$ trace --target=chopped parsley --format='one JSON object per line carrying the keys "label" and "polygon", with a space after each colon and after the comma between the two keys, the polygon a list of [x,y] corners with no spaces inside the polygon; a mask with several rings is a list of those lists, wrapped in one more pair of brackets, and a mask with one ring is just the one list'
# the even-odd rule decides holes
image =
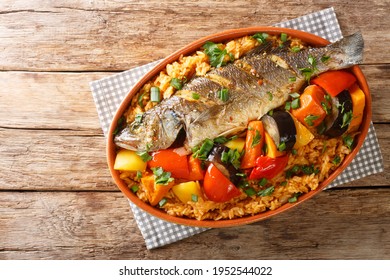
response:
{"label": "chopped parsley", "polygon": [[[228,54],[226,49],[222,50],[219,47],[219,45],[212,42],[206,42],[203,46],[203,48],[210,61],[210,65],[214,67],[220,67],[226,65],[225,58],[226,54],[227,56]],[[230,56],[231,60],[232,56]]]}
{"label": "chopped parsley", "polygon": [[290,111],[291,107],[291,102],[289,101],[288,100],[285,104],[285,109],[286,111]]}
{"label": "chopped parsley", "polygon": [[260,145],[261,136],[258,130],[255,130],[255,135],[252,140],[251,147],[252,148],[258,145],[259,143]]}
{"label": "chopped parsley", "polygon": [[141,159],[145,162],[149,161],[153,158],[152,157],[147,151],[137,151],[136,154],[141,157]]}
{"label": "chopped parsley", "polygon": [[306,122],[309,126],[313,126],[314,125],[313,121],[317,120],[319,117],[320,116],[312,115],[311,114],[307,116],[304,118],[305,124]]}
{"label": "chopped parsley", "polygon": [[310,54],[309,54],[308,58],[308,62],[310,65],[310,67],[301,68],[299,69],[301,73],[305,78],[308,81],[310,81],[311,77],[313,76],[316,71],[318,71],[317,66],[317,61],[315,57]]}
{"label": "chopped parsley", "polygon": [[350,112],[347,112],[343,114],[343,118],[341,128],[343,128],[349,126],[350,122],[352,121],[353,115],[352,111],[348,111]]}
{"label": "chopped parsley", "polygon": [[155,168],[151,168],[155,177],[155,184],[162,185],[167,185],[171,182],[174,181],[174,178],[171,178],[171,173],[169,172],[165,172],[162,167],[153,167]]}
{"label": "chopped parsley", "polygon": [[136,174],[136,175],[135,179],[140,180],[142,177],[142,172],[138,170]]}

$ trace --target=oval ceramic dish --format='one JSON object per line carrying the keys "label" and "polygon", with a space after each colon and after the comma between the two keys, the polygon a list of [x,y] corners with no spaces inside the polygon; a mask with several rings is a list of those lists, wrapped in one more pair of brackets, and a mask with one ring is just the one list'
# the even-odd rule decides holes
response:
{"label": "oval ceramic dish", "polygon": [[352,151],[344,160],[337,170],[330,175],[317,189],[302,195],[296,203],[287,203],[275,210],[270,210],[251,216],[247,216],[230,220],[221,220],[217,221],[211,220],[198,220],[171,216],[161,210],[146,203],[141,200],[130,190],[125,182],[120,179],[118,171],[113,169],[116,155],[116,146],[113,140],[113,132],[115,131],[118,120],[123,114],[128,107],[132,98],[140,89],[143,85],[164,69],[166,65],[175,61],[182,55],[189,55],[201,48],[205,42],[210,41],[217,43],[224,42],[247,35],[252,35],[258,32],[263,32],[271,34],[275,34],[286,33],[294,37],[298,38],[312,46],[325,46],[330,42],[313,34],[290,29],[274,27],[251,27],[241,29],[229,30],[202,38],[186,46],[175,52],[163,60],[144,76],[139,81],[131,90],[120,105],[113,119],[108,133],[107,152],[108,165],[112,176],[115,182],[124,195],[132,202],[140,208],[154,216],[173,223],[190,226],[217,228],[243,225],[263,220],[283,212],[309,199],[324,189],[349,165],[361,147],[369,129],[371,118],[371,97],[366,80],[359,66],[354,66],[350,69],[356,77],[359,85],[365,94],[366,103],[363,120],[360,129],[361,133],[357,137],[357,143]]}

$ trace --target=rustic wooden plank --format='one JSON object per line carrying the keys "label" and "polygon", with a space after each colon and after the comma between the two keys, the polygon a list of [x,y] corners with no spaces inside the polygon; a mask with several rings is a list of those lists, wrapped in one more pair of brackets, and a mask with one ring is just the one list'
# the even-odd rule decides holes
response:
{"label": "rustic wooden plank", "polygon": [[2,192],[0,199],[0,237],[0,259],[388,259],[390,255],[390,235],[388,230],[390,226],[390,189],[386,188],[380,189],[367,189],[335,190],[323,192],[312,199],[283,214],[262,222],[236,228],[214,229],[167,246],[154,250],[148,251],[131,213],[126,199],[119,193],[85,192]]}
{"label": "rustic wooden plank", "polygon": [[[42,2],[5,0],[0,3],[0,51],[1,70],[67,71],[122,70],[165,57],[179,48],[203,36],[228,29],[260,25],[267,25],[294,18],[310,12],[314,12],[330,6],[328,1],[289,2],[267,1],[256,1],[252,2],[234,1],[228,3],[218,1],[214,2],[202,0],[188,2],[160,1],[66,1],[46,1]],[[390,54],[384,51],[390,38],[389,32],[382,32],[389,26],[388,3],[379,0],[369,1],[358,0],[351,2],[333,2],[343,32],[347,34],[360,29],[366,40],[365,63],[390,63]],[[376,15],[362,21],[362,15]]]}
{"label": "rustic wooden plank", "polygon": [[[0,72],[0,127],[58,129],[87,130],[98,134],[101,130],[95,106],[88,82],[112,75],[113,73],[105,72],[99,73],[95,72],[77,73],[17,72],[12,71],[8,72]],[[390,106],[390,97],[387,90],[390,86],[390,66],[385,64],[367,65],[361,67],[366,76],[371,90],[373,105],[373,122],[390,122],[390,115],[387,110]]]}
{"label": "rustic wooden plank", "polygon": [[[0,164],[0,190],[117,190],[109,174],[105,156],[105,140],[103,136],[70,130],[40,130],[6,129],[0,129],[0,153],[2,157]],[[375,125],[384,158],[385,170],[390,170],[390,155],[385,148],[390,145],[390,124],[378,124]],[[368,186],[387,186],[390,179],[389,171],[369,176],[347,184],[351,187]]]}
{"label": "rustic wooden plank", "polygon": [[113,73],[45,73],[13,72],[0,72],[0,126],[4,127],[23,128],[36,128],[45,129],[52,128],[56,129],[91,130],[96,134],[100,133],[101,131],[96,109],[88,82],[108,76]]}

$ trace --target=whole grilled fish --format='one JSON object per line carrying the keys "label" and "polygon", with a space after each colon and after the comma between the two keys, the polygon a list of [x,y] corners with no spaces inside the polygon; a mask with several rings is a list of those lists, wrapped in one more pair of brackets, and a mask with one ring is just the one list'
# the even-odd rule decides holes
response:
{"label": "whole grilled fish", "polygon": [[[180,131],[184,129],[186,136],[185,145],[188,149],[195,147],[203,142],[206,138],[213,139],[219,136],[225,136],[240,132],[246,128],[249,121],[259,119],[269,111],[282,105],[288,100],[290,93],[299,91],[311,75],[316,75],[325,71],[345,68],[361,63],[362,59],[364,44],[361,33],[356,33],[325,47],[316,48],[310,47],[295,53],[285,47],[273,47],[271,42],[265,42],[248,53],[240,59],[211,71],[203,77],[195,77],[186,84],[172,96],[144,113],[141,119],[129,124],[115,136],[115,142],[118,146],[132,150],[144,150],[153,151],[169,148],[175,141]],[[221,99],[221,91],[226,95]]]}

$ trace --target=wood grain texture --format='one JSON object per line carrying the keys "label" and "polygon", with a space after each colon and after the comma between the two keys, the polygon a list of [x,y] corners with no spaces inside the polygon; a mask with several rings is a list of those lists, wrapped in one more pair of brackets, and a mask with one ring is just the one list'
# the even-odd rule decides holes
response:
{"label": "wood grain texture", "polygon": [[[117,190],[109,173],[105,156],[105,141],[103,136],[78,132],[71,130],[24,130],[0,129],[0,152],[2,156],[0,163],[0,190],[59,190],[63,191],[84,190],[102,191]],[[349,186],[387,186],[390,179],[390,172],[384,172],[360,179],[347,184]],[[390,124],[377,124],[376,129],[381,147],[386,147],[390,145]],[[390,170],[390,159],[388,153],[384,153],[385,170]],[[18,137],[14,138],[16,133]]]}
{"label": "wood grain texture", "polygon": [[390,197],[387,189],[375,189],[333,190],[324,192],[289,211],[265,221],[242,227],[221,229],[213,229],[165,247],[149,251],[145,249],[145,245],[141,235],[136,227],[126,199],[119,193],[73,192],[3,192],[0,198],[0,225],[0,259],[388,259],[390,255]]}
{"label": "wood grain texture", "polygon": [[[249,1],[243,2],[209,1],[203,0],[187,2],[153,1],[35,1],[23,1],[3,0],[0,4],[0,70],[11,70],[47,71],[49,68],[53,71],[123,70],[165,57],[174,51],[199,38],[222,30],[259,25],[267,25],[287,20],[312,12],[333,6],[337,13],[343,32],[347,34],[354,32],[358,29],[362,31],[366,44],[366,54],[364,62],[370,64],[379,62],[390,63],[390,53],[384,51],[390,38],[389,32],[382,32],[389,29],[388,2],[379,0],[343,2],[339,1]],[[367,15],[375,15],[368,18]]]}

